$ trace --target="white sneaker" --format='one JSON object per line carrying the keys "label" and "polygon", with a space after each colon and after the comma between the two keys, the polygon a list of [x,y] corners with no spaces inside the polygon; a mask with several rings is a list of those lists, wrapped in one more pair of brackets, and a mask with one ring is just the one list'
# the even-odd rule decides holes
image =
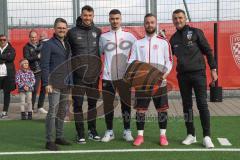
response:
{"label": "white sneaker", "polygon": [[42,114],[47,114],[48,112],[43,108],[39,108],[38,111],[39,112]]}
{"label": "white sneaker", "polygon": [[123,135],[123,139],[124,139],[129,142],[129,141],[133,141],[134,139],[132,136],[131,130],[124,130]]}
{"label": "white sneaker", "polygon": [[207,148],[214,148],[214,145],[210,137],[209,136],[205,136],[203,139],[203,145]]}
{"label": "white sneaker", "polygon": [[8,118],[8,113],[3,111],[0,116],[1,119],[4,119]]}
{"label": "white sneaker", "polygon": [[197,142],[196,137],[197,136],[193,136],[190,134],[185,138],[186,139],[182,141],[182,144],[186,145],[190,145]]}
{"label": "white sneaker", "polygon": [[79,138],[81,139],[77,139],[77,143],[80,144],[86,144],[86,142],[85,138]]}
{"label": "white sneaker", "polygon": [[103,142],[108,142],[114,139],[115,137],[113,131],[109,131],[108,129],[105,133],[104,137],[100,140]]}

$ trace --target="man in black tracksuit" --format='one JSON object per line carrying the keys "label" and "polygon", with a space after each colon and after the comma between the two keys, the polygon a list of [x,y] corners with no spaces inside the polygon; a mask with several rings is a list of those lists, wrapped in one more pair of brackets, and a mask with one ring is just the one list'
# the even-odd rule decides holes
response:
{"label": "man in black tracksuit", "polygon": [[84,116],[82,108],[85,92],[87,96],[88,108],[87,118],[88,124],[88,138],[97,141],[101,141],[96,130],[96,115],[97,113],[96,108],[96,104],[99,97],[99,89],[98,91],[99,78],[101,70],[101,62],[99,50],[99,38],[101,33],[100,29],[94,26],[93,21],[94,12],[92,6],[83,6],[81,16],[77,19],[76,23],[76,27],[70,29],[67,36],[72,50],[72,58],[73,80],[74,86],[72,92],[73,103],[74,109],[74,114],[75,124],[78,135],[77,143],[86,143],[85,139],[84,130],[84,125],[83,121],[85,116]]}
{"label": "man in black tracksuit", "polygon": [[196,138],[194,126],[193,122],[192,97],[192,89],[194,89],[197,105],[199,111],[203,132],[204,139],[203,140],[203,145],[207,148],[213,148],[214,146],[211,140],[210,135],[210,114],[208,109],[207,98],[207,93],[206,70],[206,66],[204,56],[205,55],[211,70],[212,81],[216,81],[218,77],[216,70],[216,64],[213,57],[211,49],[206,39],[202,30],[195,28],[186,25],[186,16],[183,10],[178,9],[173,12],[172,19],[173,17],[173,22],[177,30],[171,38],[170,41],[172,47],[173,53],[177,58],[177,77],[178,81],[183,104],[183,109],[185,120],[185,124],[187,128],[187,132],[188,136],[182,143],[186,145],[189,145],[196,142]]}

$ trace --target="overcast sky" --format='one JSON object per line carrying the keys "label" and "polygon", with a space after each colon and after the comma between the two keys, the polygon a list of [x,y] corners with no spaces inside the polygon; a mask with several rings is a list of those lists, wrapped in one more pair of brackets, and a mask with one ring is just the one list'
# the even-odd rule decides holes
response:
{"label": "overcast sky", "polygon": [[[39,1],[31,0],[8,0],[8,17],[9,25],[33,25],[51,25],[56,17],[62,17],[66,19],[71,25],[73,22],[73,11],[72,0],[37,0]],[[123,15],[123,22],[128,23],[142,23],[143,18],[146,12],[145,3],[146,0],[80,0],[80,8],[86,4],[90,5],[94,8],[95,12],[95,18],[94,20],[96,24],[103,23],[108,23],[108,13],[111,9],[116,8],[120,9]],[[217,16],[217,0],[186,0],[192,21],[215,21]],[[157,0],[157,10],[158,22],[165,23],[171,22],[171,14],[173,10],[178,8],[185,9],[184,5],[182,0]],[[220,20],[240,20],[240,0],[220,0]]]}

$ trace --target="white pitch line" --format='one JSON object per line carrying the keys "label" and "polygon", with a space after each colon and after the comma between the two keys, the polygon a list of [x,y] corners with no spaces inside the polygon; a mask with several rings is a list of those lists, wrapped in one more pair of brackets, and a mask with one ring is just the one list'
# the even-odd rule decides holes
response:
{"label": "white pitch line", "polygon": [[60,154],[79,153],[113,153],[132,152],[240,152],[240,148],[218,148],[216,149],[119,149],[107,150],[109,149],[103,150],[76,150],[58,151],[35,151],[17,152],[0,152],[0,155],[27,155],[46,154]]}

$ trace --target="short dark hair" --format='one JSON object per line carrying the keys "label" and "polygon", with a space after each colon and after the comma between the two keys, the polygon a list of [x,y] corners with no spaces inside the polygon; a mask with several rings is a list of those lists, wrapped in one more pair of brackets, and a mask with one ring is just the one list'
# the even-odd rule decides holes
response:
{"label": "short dark hair", "polygon": [[59,23],[65,23],[67,26],[67,21],[65,19],[61,18],[56,18],[54,23],[54,27],[57,27],[55,26]]}
{"label": "short dark hair", "polygon": [[6,37],[8,36],[4,34],[0,34],[0,37]]}
{"label": "short dark hair", "polygon": [[147,13],[144,17],[144,22],[146,18],[151,17],[155,17],[157,20],[157,16],[151,13]]}
{"label": "short dark hair", "polygon": [[82,13],[85,9],[86,10],[90,12],[94,12],[94,10],[91,6],[87,5],[86,5],[82,7],[81,11]]}
{"label": "short dark hair", "polygon": [[121,14],[120,10],[116,9],[112,9],[109,13],[109,15],[114,14],[120,14],[121,16]]}
{"label": "short dark hair", "polygon": [[173,14],[184,13],[182,14],[186,15],[185,11],[181,9],[177,9],[173,11]]}

